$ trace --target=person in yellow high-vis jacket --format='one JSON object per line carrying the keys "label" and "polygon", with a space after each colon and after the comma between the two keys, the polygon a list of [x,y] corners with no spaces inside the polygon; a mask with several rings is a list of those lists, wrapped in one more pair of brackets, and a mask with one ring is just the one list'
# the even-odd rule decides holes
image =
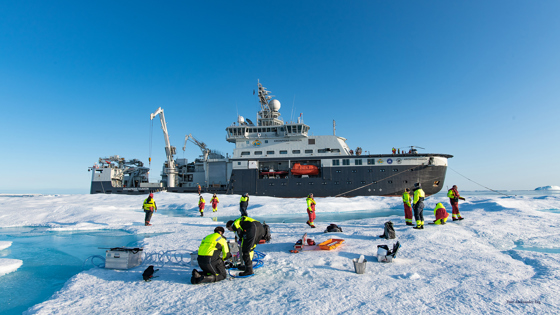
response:
{"label": "person in yellow high-vis jacket", "polygon": [[194,269],[192,273],[191,283],[193,284],[217,282],[223,280],[227,277],[227,272],[225,267],[224,260],[228,259],[231,255],[229,251],[229,247],[226,239],[224,235],[225,229],[219,226],[214,229],[214,233],[207,236],[203,239],[199,248],[197,261],[203,272]]}
{"label": "person in yellow high-vis jacket", "polygon": [[145,226],[151,226],[150,222],[153,214],[153,212],[157,211],[157,207],[155,202],[153,199],[153,193],[150,193],[148,198],[144,200],[143,205],[143,209],[145,213]]}
{"label": "person in yellow high-vis jacket", "polygon": [[262,224],[256,220],[246,216],[242,216],[234,221],[232,220],[228,221],[226,225],[227,229],[236,233],[238,237],[242,240],[241,247],[242,258],[244,263],[244,268],[246,270],[238,275],[242,276],[253,275],[253,266],[252,261],[253,255],[253,251],[258,243],[265,236],[265,230]]}
{"label": "person in yellow high-vis jacket", "polygon": [[424,229],[424,220],[423,213],[425,193],[421,187],[420,183],[416,183],[414,186],[414,196],[413,200],[414,204],[414,214],[416,222],[416,226],[412,228],[417,229]]}
{"label": "person in yellow high-vis jacket", "polygon": [[406,188],[402,196],[403,203],[404,205],[405,219],[406,225],[413,225],[412,220],[413,217],[411,204],[412,200],[412,196],[410,194],[410,189]]}
{"label": "person in yellow high-vis jacket", "polygon": [[448,220],[449,215],[442,203],[437,203],[435,208],[434,211],[435,219],[437,220],[434,220],[434,224],[438,225],[442,225],[446,224],[447,218]]}
{"label": "person in yellow high-vis jacket", "polygon": [[307,204],[307,210],[309,219],[306,223],[312,228],[315,228],[314,221],[316,217],[315,210],[316,203],[313,197],[313,193],[309,194],[306,200]]}
{"label": "person in yellow high-vis jacket", "polygon": [[203,216],[205,205],[205,200],[202,195],[201,197],[200,195],[198,204],[200,215],[201,216]]}
{"label": "person in yellow high-vis jacket", "polygon": [[211,202],[212,208],[214,213],[215,212],[217,211],[217,205],[219,202],[219,200],[216,194],[213,194],[213,196],[210,202]]}

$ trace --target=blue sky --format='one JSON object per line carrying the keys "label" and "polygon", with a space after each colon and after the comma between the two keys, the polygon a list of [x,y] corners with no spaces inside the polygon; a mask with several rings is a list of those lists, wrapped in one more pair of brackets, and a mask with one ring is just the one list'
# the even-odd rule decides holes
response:
{"label": "blue sky", "polygon": [[[531,189],[546,185],[560,185],[558,116],[560,112],[560,1],[175,1],[159,3],[152,1],[5,1],[0,4],[0,100],[3,122],[0,126],[2,150],[0,157],[0,193],[65,192],[88,193],[91,175],[86,170],[102,156],[116,155],[148,161],[151,122],[148,116],[160,106],[165,110],[171,141],[178,149],[178,157],[195,158],[200,149],[189,143],[185,155],[181,149],[185,135],[190,133],[214,149],[232,153],[233,145],[225,141],[225,130],[240,114],[253,120],[259,107],[253,92],[259,79],[280,101],[284,120],[289,120],[292,112],[302,115],[315,135],[332,134],[332,119],[337,120],[337,135],[345,137],[350,148],[360,147],[372,153],[389,153],[392,147],[421,146],[421,152],[453,154],[448,164],[454,170],[492,189]],[[156,181],[165,157],[163,138],[159,122],[154,120],[151,181]],[[449,169],[445,185],[457,184],[461,190],[483,189]]]}

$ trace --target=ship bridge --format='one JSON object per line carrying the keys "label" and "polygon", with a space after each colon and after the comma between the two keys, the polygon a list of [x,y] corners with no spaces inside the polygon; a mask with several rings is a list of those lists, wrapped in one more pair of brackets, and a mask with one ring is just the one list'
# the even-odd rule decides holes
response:
{"label": "ship bridge", "polygon": [[280,101],[271,98],[273,97],[259,81],[258,86],[258,95],[261,108],[257,115],[257,121],[256,125],[249,119],[245,119],[239,115],[238,121],[233,123],[230,127],[226,128],[228,142],[237,143],[239,140],[244,141],[250,139],[269,138],[304,138],[308,136],[309,126],[303,123],[303,120],[299,116],[297,122],[293,122],[285,123],[280,116],[279,110],[281,106]]}

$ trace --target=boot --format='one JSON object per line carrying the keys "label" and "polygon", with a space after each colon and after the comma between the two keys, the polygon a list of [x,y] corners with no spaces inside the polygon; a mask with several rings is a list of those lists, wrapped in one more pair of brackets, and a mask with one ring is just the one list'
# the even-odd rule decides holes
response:
{"label": "boot", "polygon": [[418,225],[414,227],[412,228],[414,229],[424,229],[424,226],[422,225]]}
{"label": "boot", "polygon": [[413,226],[413,223],[409,222],[406,222],[406,225],[411,226]]}
{"label": "boot", "polygon": [[214,275],[206,275],[202,277],[198,283],[211,283],[216,282],[216,276]]}
{"label": "boot", "polygon": [[460,217],[456,220],[463,220],[465,218],[462,217]]}
{"label": "boot", "polygon": [[311,225],[309,221],[307,221],[306,224],[310,226],[311,226]]}
{"label": "boot", "polygon": [[203,217],[203,213],[202,211],[200,216]]}
{"label": "boot", "polygon": [[145,224],[145,226],[151,226],[153,225],[148,222],[150,221],[146,221]]}
{"label": "boot", "polygon": [[311,225],[310,224],[311,228],[316,228],[316,226],[315,225]]}
{"label": "boot", "polygon": [[245,277],[243,276],[249,276],[254,274],[252,268],[251,269],[247,269],[246,271],[240,273],[239,276]]}

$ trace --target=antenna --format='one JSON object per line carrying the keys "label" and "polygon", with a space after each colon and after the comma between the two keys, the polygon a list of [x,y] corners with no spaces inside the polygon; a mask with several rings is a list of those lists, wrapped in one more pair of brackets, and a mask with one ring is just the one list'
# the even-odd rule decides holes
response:
{"label": "antenna", "polygon": [[333,122],[333,135],[336,136],[336,123],[334,119]]}
{"label": "antenna", "polygon": [[291,115],[290,117],[290,121],[293,122],[293,117],[295,106],[295,94],[294,97],[293,102]]}

